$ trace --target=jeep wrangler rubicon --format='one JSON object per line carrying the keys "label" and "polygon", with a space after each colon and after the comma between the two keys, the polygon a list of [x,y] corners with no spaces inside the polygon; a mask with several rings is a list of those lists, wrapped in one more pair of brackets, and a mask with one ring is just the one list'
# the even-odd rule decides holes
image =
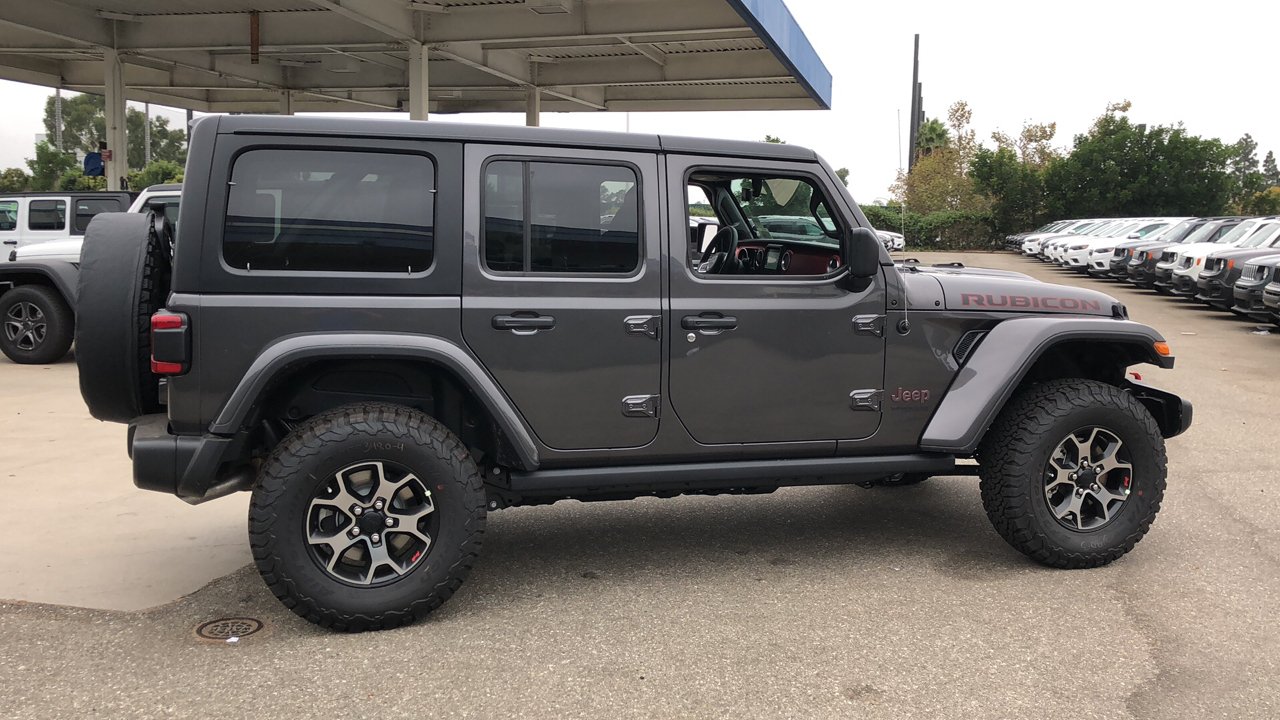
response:
{"label": "jeep wrangler rubicon", "polygon": [[[1043,564],[1066,568],[1102,566],[1129,551],[1153,523],[1166,483],[1165,441],[1190,425],[1190,404],[1130,378],[1130,365],[1174,363],[1159,333],[1127,319],[1123,305],[1098,292],[1037,282],[1019,274],[894,263],[832,170],[811,151],[795,146],[642,135],[394,121],[237,116],[202,118],[193,128],[176,240],[162,217],[107,213],[93,220],[83,252],[76,340],[82,394],[95,418],[128,424],[135,485],[196,503],[250,489],[249,538],[260,575],[283,604],[316,624],[349,631],[401,626],[439,606],[458,588],[479,554],[487,511],[519,505],[703,493],[766,492],[785,485],[915,481],[958,472],[957,458],[976,458],[984,506],[1007,543]],[[714,228],[689,220],[714,214]]]}

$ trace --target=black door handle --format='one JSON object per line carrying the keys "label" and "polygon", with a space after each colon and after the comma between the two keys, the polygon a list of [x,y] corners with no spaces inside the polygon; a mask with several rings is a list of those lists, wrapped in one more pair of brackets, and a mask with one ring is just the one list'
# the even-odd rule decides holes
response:
{"label": "black door handle", "polygon": [[502,330],[510,330],[519,334],[527,334],[543,330],[548,330],[555,327],[555,318],[551,316],[543,316],[535,314],[519,314],[515,315],[502,315],[494,316],[492,320],[492,328]]}
{"label": "black door handle", "polygon": [[737,317],[704,314],[696,316],[686,316],[682,318],[681,325],[683,329],[690,330],[710,331],[731,330],[737,327]]}

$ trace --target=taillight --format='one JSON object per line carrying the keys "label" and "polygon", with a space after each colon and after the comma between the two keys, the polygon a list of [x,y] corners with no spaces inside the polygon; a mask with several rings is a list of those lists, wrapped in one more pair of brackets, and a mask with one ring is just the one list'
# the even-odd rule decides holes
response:
{"label": "taillight", "polygon": [[179,375],[187,372],[189,353],[188,322],[185,314],[162,310],[152,315],[150,320],[151,334],[151,373],[162,375]]}

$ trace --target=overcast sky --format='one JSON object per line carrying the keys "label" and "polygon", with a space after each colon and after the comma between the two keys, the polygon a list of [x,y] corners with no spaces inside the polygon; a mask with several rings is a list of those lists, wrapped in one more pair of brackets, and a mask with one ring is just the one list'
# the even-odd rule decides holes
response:
{"label": "overcast sky", "polygon": [[[733,113],[631,113],[630,130],[757,140],[767,133],[814,148],[835,167],[848,166],[852,193],[863,203],[886,197],[899,165],[899,111],[904,126],[910,100],[912,33],[921,33],[921,77],[927,115],[943,117],[952,101],[969,101],[979,139],[986,140],[996,128],[1016,134],[1024,121],[1058,122],[1057,144],[1066,147],[1110,102],[1129,99],[1135,121],[1157,124],[1183,123],[1191,133],[1232,142],[1248,131],[1260,145],[1259,160],[1269,150],[1280,152],[1280,101],[1274,85],[1280,52],[1274,33],[1280,22],[1280,4],[1221,0],[1210,5],[1127,1],[1021,2],[946,2],[879,3],[785,0],[835,78],[832,111]],[[42,111],[49,89],[0,81],[0,168],[21,165],[32,153],[33,136],[42,131]],[[622,113],[545,114],[542,125],[623,131],[627,121]],[[444,120],[522,123],[524,115],[435,116]],[[183,113],[174,110],[170,115],[180,124]]]}

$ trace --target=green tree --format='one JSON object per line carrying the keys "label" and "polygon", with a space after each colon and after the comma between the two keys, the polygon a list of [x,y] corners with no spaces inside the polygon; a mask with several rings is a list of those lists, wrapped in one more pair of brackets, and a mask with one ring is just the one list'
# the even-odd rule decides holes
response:
{"label": "green tree", "polygon": [[947,138],[946,145],[935,145],[929,153],[921,155],[908,173],[900,173],[891,190],[896,200],[915,213],[925,214],[944,211],[985,212],[990,203],[978,192],[973,181],[968,175],[968,168],[977,148],[973,132],[969,127],[971,112],[965,102],[961,101],[952,105],[948,113],[948,124],[943,130]]}
{"label": "green tree", "polygon": [[1258,145],[1247,132],[1237,142],[1230,146],[1229,168],[1232,180],[1232,204],[1242,210],[1259,193],[1267,187],[1265,175],[1260,169],[1257,154]]}
{"label": "green tree", "polygon": [[931,155],[935,150],[947,147],[951,141],[946,127],[938,118],[931,118],[922,123],[918,131],[916,147],[917,157]]}
{"label": "green tree", "polygon": [[1273,151],[1268,151],[1264,159],[1262,166],[1262,171],[1265,182],[1269,187],[1280,187],[1280,168],[1277,168],[1277,162]]}
{"label": "green tree", "polygon": [[835,174],[845,187],[848,187],[849,182],[848,179],[850,172],[848,168],[842,167],[835,170]]}
{"label": "green tree", "polygon": [[778,137],[766,134],[763,142],[774,144],[786,144],[786,142]]}
{"label": "green tree", "polygon": [[[105,97],[98,95],[83,94],[63,98],[62,117],[63,150],[96,151],[99,141],[106,140]],[[167,117],[151,116],[151,135],[152,161],[163,160],[184,164],[186,157],[186,134],[183,130],[170,128]],[[146,113],[129,107],[126,111],[126,127],[128,138],[128,162],[130,167],[140,168],[145,165],[145,141]],[[56,97],[51,95],[46,102],[44,125],[49,138],[56,136]]]}
{"label": "green tree", "polygon": [[35,157],[26,161],[31,174],[30,189],[37,191],[52,190],[56,188],[61,177],[73,169],[77,169],[77,162],[75,157],[68,153],[60,152],[47,142],[39,142],[35,148]]}
{"label": "green tree", "polygon": [[1208,215],[1221,213],[1231,200],[1232,179],[1228,172],[1229,148],[1217,140],[1190,135],[1181,127],[1151,127],[1133,123],[1123,113],[1130,105],[1126,102],[1109,106],[1087,133],[1076,136],[1072,150],[1065,158],[1050,162],[1044,173],[1048,212],[1055,217],[1155,216],[1162,215]]}
{"label": "green tree", "polygon": [[26,172],[19,168],[9,168],[0,172],[0,192],[9,193],[21,192],[30,188],[31,178]]}
{"label": "green tree", "polygon": [[1248,213],[1259,215],[1275,215],[1280,214],[1280,186],[1272,186],[1266,190],[1256,194],[1245,208]]}

